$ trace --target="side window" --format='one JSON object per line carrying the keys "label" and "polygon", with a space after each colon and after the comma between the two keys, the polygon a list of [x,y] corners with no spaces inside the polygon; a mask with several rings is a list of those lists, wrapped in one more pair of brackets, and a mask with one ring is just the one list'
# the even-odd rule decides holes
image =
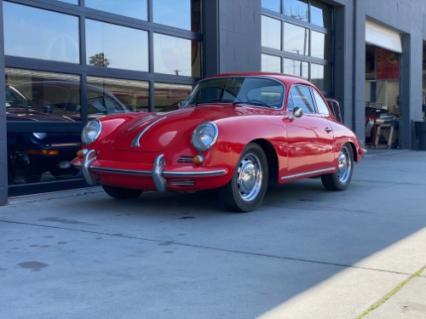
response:
{"label": "side window", "polygon": [[314,103],[310,89],[308,86],[300,85],[296,85],[292,87],[289,96],[288,107],[288,111],[292,111],[296,107],[302,108],[305,114],[310,114],[315,113],[315,108]]}
{"label": "side window", "polygon": [[330,113],[329,109],[326,103],[320,94],[314,89],[312,89],[316,104],[318,109],[318,113],[326,115],[329,115]]}

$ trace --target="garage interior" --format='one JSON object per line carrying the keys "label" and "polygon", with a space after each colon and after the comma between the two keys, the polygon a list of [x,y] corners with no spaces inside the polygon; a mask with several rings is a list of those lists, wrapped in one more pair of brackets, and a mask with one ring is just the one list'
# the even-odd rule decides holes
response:
{"label": "garage interior", "polygon": [[367,147],[372,148],[391,149],[395,149],[399,148],[400,123],[401,113],[402,111],[400,106],[401,74],[400,70],[401,66],[402,46],[401,38],[400,34],[373,22],[367,21],[366,28],[366,54],[365,117],[365,140]]}

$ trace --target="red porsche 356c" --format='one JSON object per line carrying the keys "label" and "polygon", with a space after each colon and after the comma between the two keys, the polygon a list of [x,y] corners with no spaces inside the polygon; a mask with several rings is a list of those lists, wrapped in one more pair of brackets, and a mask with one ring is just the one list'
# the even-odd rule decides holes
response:
{"label": "red porsche 356c", "polygon": [[217,189],[221,195],[221,199],[231,210],[244,212],[254,210],[260,206],[271,182],[282,184],[304,178],[320,177],[325,188],[334,191],[346,190],[351,181],[355,162],[359,161],[365,152],[354,133],[337,121],[319,90],[312,84],[302,79],[279,74],[259,73],[244,74],[225,74],[201,80],[179,110],[166,113],[130,113],[106,116],[88,123],[81,134],[84,146],[73,164],[81,168],[86,181],[90,184],[100,184],[108,195],[118,199],[136,198],[144,191],[154,190],[161,192],[169,191],[188,192],[211,189]]}

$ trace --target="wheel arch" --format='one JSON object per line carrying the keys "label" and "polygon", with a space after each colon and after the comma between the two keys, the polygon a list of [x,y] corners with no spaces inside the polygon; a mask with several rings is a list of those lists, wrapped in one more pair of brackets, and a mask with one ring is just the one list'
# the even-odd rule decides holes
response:
{"label": "wheel arch", "polygon": [[276,151],[274,147],[268,140],[264,139],[256,139],[252,141],[251,140],[250,144],[256,144],[260,146],[265,153],[266,156],[268,161],[269,173],[269,181],[273,183],[277,183],[278,181],[279,169],[279,165],[278,156]]}
{"label": "wheel arch", "polygon": [[348,144],[351,148],[353,152],[354,160],[356,162],[358,162],[358,151],[356,145],[352,142],[350,141],[346,143],[347,146]]}

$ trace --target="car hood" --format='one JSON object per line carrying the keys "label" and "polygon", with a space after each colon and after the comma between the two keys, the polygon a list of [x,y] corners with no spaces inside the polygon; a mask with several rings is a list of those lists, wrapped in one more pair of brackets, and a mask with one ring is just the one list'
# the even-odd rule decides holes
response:
{"label": "car hood", "polygon": [[52,114],[38,111],[36,109],[25,107],[9,107],[6,109],[7,121],[22,121],[45,122],[47,121],[51,122],[72,122],[76,121],[69,117]]}
{"label": "car hood", "polygon": [[149,152],[157,152],[162,150],[171,145],[182,144],[187,146],[190,142],[193,130],[199,125],[205,122],[218,120],[230,117],[249,115],[261,112],[263,110],[238,106],[226,105],[200,105],[196,107],[182,109],[166,113],[146,113],[142,115],[136,114],[129,120],[124,121],[117,130],[114,139],[115,148],[122,150],[141,150]]}

